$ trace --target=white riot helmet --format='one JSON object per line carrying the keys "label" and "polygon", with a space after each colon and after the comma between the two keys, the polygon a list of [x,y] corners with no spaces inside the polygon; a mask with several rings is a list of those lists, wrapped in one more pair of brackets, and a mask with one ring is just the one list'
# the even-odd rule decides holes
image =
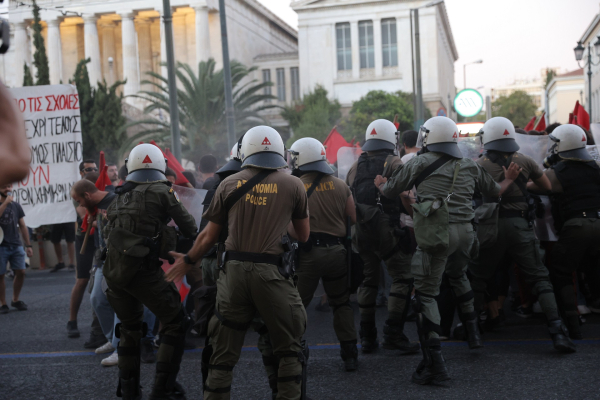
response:
{"label": "white riot helmet", "polygon": [[495,117],[486,121],[479,133],[484,149],[489,150],[510,153],[517,152],[520,148],[516,141],[516,134],[513,123],[505,117]]}
{"label": "white riot helmet", "polygon": [[128,157],[125,161],[128,172],[126,179],[128,181],[139,183],[147,183],[152,182],[167,181],[165,174],[167,163],[162,151],[156,146],[152,144],[139,144],[133,148]]}
{"label": "white riot helmet", "polygon": [[241,162],[239,154],[239,146],[240,148],[239,142],[236,142],[232,148],[230,154],[229,161],[222,167],[216,171],[216,174],[233,173],[241,171],[242,162]]}
{"label": "white riot helmet", "polygon": [[280,135],[275,129],[265,126],[257,126],[247,131],[242,140],[240,152],[241,152],[242,168],[250,166],[267,169],[278,169],[288,167],[285,157],[285,150],[283,142]]}
{"label": "white riot helmet", "polygon": [[330,175],[334,173],[334,172],[327,162],[325,149],[321,142],[313,138],[302,138],[293,143],[293,144],[289,150],[291,157],[292,170],[299,170],[303,172],[308,172],[315,171]]}
{"label": "white riot helmet", "polygon": [[437,116],[429,119],[421,126],[417,143],[417,147],[425,148],[429,151],[437,152],[447,154],[455,158],[464,158],[457,144],[459,131],[454,121],[449,118],[441,116]]}
{"label": "white riot helmet", "polygon": [[397,142],[397,129],[391,121],[383,119],[379,119],[370,123],[366,131],[365,143],[363,144],[362,149],[364,151],[391,150],[395,150]]}
{"label": "white riot helmet", "polygon": [[550,151],[555,154],[558,154],[561,158],[575,160],[588,161],[593,159],[586,149],[587,141],[587,137],[584,130],[579,126],[571,124],[564,124],[554,129],[549,137],[554,143]]}

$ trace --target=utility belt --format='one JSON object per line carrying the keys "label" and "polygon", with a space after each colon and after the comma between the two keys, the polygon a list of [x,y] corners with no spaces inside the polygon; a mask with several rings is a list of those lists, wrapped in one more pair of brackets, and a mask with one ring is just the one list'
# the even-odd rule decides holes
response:
{"label": "utility belt", "polygon": [[483,196],[483,199],[484,203],[499,203],[503,204],[514,203],[526,203],[527,205],[527,198],[523,196],[500,197],[491,197]]}
{"label": "utility belt", "polygon": [[313,233],[311,231],[309,238],[313,246],[319,247],[339,245],[343,245],[345,242],[345,237],[339,237],[324,233],[317,232]]}
{"label": "utility belt", "polygon": [[587,218],[596,219],[600,218],[600,210],[598,209],[591,209],[593,210],[577,211],[571,212],[565,215],[564,220],[566,221],[573,218]]}
{"label": "utility belt", "polygon": [[279,272],[286,280],[294,275],[293,262],[286,257],[287,252],[280,255],[263,254],[259,253],[243,252],[225,251],[221,257],[221,267],[225,265],[227,261],[236,261],[271,264],[276,266]]}
{"label": "utility belt", "polygon": [[527,219],[528,217],[528,211],[524,210],[521,211],[517,210],[509,210],[501,208],[499,210],[499,218],[523,218]]}
{"label": "utility belt", "polygon": [[534,220],[537,218],[544,218],[545,208],[539,197],[533,196],[528,197],[522,196],[498,197],[490,197],[484,196],[483,199],[484,203],[512,204],[519,203],[526,204],[528,209],[523,211],[507,210],[500,206],[499,213],[499,218],[509,218],[520,217],[524,218],[532,225]]}

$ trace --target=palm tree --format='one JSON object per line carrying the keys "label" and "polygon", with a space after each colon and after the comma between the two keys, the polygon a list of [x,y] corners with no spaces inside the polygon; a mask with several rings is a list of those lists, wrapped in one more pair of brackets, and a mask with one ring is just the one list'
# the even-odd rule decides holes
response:
{"label": "palm tree", "polygon": [[[216,62],[212,58],[205,62],[200,62],[197,76],[188,64],[178,63],[176,73],[179,88],[177,93],[183,154],[189,159],[194,160],[202,153],[228,154],[226,128],[224,84],[223,70],[215,71]],[[254,79],[246,79],[257,67],[249,68],[236,61],[231,61],[231,67],[236,135],[239,136],[250,127],[265,123],[259,112],[266,109],[277,107],[269,102],[275,96],[264,94],[264,87],[272,86],[271,82],[258,82]],[[160,118],[151,117],[128,124],[125,128],[142,124],[142,130],[128,139],[121,147],[121,151],[127,150],[140,141],[154,140],[159,144],[169,147],[171,138],[170,121],[161,116],[170,112],[168,84],[168,78],[153,72],[147,72],[154,79],[141,81],[142,84],[150,85],[154,90],[143,90],[131,97],[142,99],[148,103],[144,110],[145,115],[158,111]]]}

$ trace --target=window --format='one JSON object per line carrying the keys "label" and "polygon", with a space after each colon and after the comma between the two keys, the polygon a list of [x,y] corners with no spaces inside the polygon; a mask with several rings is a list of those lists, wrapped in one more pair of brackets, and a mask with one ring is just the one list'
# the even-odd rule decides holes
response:
{"label": "window", "polygon": [[383,66],[384,67],[398,66],[397,42],[396,27],[396,19],[385,19],[381,21],[382,37]]}
{"label": "window", "polygon": [[359,35],[360,65],[360,69],[367,69],[374,68],[374,44],[373,25],[372,21],[361,21],[358,23]]}
{"label": "window", "polygon": [[[270,69],[264,69],[266,70],[262,70],[262,73],[263,83],[271,82],[271,73]],[[266,95],[270,95],[272,94],[271,90],[271,86],[266,86],[263,90],[263,94]],[[266,100],[269,101],[271,100]]]}
{"label": "window", "polygon": [[286,102],[285,81],[285,71],[283,68],[279,68],[276,70],[277,76],[277,95],[278,101]]}
{"label": "window", "polygon": [[351,44],[350,23],[340,23],[336,25],[336,38],[337,56],[337,60],[338,70],[352,70],[352,55]]}
{"label": "window", "polygon": [[299,68],[297,67],[293,67],[290,69],[291,77],[291,89],[292,101],[299,100],[300,98],[299,76]]}

